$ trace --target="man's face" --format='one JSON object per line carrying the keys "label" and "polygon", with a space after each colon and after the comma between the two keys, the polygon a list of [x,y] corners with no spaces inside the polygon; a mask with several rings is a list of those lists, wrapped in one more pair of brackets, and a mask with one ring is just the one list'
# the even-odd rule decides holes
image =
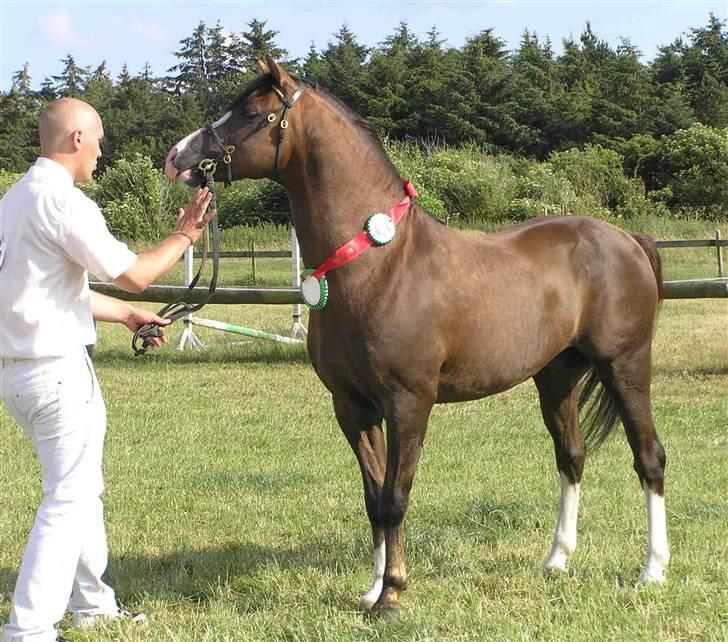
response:
{"label": "man's face", "polygon": [[79,151],[79,161],[80,159],[77,181],[82,183],[89,182],[92,178],[93,173],[96,168],[98,159],[101,155],[100,142],[104,135],[103,126],[100,118],[97,115],[81,133],[81,147]]}

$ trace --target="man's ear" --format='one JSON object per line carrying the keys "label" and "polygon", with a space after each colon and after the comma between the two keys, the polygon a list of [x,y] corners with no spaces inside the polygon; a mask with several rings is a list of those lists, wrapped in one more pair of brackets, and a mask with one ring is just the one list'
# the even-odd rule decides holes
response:
{"label": "man's ear", "polygon": [[277,84],[284,94],[288,93],[294,90],[296,86],[295,83],[286,70],[275,62],[270,56],[267,56],[265,61],[269,70]]}
{"label": "man's ear", "polygon": [[71,135],[71,140],[73,148],[77,150],[80,149],[83,143],[83,132],[80,130],[75,130]]}

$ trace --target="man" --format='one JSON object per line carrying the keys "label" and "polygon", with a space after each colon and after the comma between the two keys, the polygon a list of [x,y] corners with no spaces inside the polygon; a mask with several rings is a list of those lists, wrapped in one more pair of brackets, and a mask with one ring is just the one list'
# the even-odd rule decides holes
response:
{"label": "man", "polygon": [[[85,346],[95,342],[94,320],[122,323],[133,332],[145,323],[167,323],[156,315],[113,298],[88,291],[89,272],[127,291],[140,292],[171,268],[197,239],[216,212],[205,213],[212,197],[206,189],[198,190],[185,209],[180,209],[174,232],[156,247],[137,256],[109,233],[100,209],[73,185],[89,181],[101,154],[99,143],[104,134],[101,119],[92,107],[80,100],[65,98],[52,103],[40,117],[41,158],[0,201],[0,386],[6,407],[30,439],[41,466],[43,496],[20,567],[9,621],[3,630],[2,642],[51,642],[57,639],[56,625],[68,607],[75,628],[86,628],[101,620],[119,617],[114,591],[102,581],[108,555],[100,495],[103,489],[102,456],[107,414]],[[166,338],[152,341],[157,348]]]}

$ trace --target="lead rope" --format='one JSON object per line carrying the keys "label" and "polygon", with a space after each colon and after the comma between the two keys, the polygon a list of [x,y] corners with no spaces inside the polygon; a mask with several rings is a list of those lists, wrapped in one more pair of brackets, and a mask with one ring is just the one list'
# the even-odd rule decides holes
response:
{"label": "lead rope", "polygon": [[[199,310],[210,301],[216,289],[218,280],[220,235],[217,216],[207,226],[204,233],[203,251],[200,265],[196,274],[188,286],[187,290],[175,301],[167,304],[158,311],[156,315],[170,320],[166,327],[175,321]],[[212,228],[212,274],[206,299],[202,302],[197,304],[188,304],[183,301],[186,295],[193,291],[202,273],[207,259],[209,240],[209,228]],[[163,337],[162,328],[155,323],[150,323],[142,326],[134,333],[131,344],[135,356],[141,356],[150,348],[152,339]],[[212,195],[209,206],[210,211],[216,209],[216,197],[213,174],[215,169],[210,167],[203,169],[201,162],[199,169],[205,174],[205,183]]]}

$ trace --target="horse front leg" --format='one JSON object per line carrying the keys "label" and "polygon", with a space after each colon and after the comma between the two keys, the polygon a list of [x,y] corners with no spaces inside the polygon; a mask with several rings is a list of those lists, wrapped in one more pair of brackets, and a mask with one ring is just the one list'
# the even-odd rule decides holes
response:
{"label": "horse front leg", "polygon": [[385,540],[385,562],[382,592],[372,610],[372,615],[386,619],[396,619],[400,610],[400,597],[407,585],[407,575],[404,556],[403,522],[408,505],[409,498],[423,444],[426,428],[433,402],[420,399],[409,394],[399,397],[386,413],[387,431],[387,461],[384,483],[378,506],[378,519],[384,528]]}
{"label": "horse front leg", "polygon": [[382,591],[385,566],[385,532],[379,520],[378,507],[383,485],[386,460],[386,449],[382,426],[383,415],[367,402],[349,395],[336,394],[333,398],[336,417],[343,432],[358,461],[363,481],[365,504],[372,530],[373,560],[372,580],[369,590],[360,598],[360,609],[369,610],[376,603]]}

